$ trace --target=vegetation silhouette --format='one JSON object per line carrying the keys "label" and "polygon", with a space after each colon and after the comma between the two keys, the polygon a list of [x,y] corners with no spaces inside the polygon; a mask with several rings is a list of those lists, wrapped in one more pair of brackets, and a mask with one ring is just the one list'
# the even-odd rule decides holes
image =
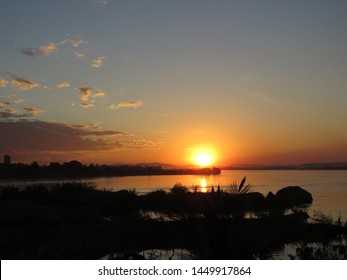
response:
{"label": "vegetation silhouette", "polygon": [[[345,242],[340,244],[338,256],[321,251],[308,254],[309,247],[316,242],[326,242],[339,238],[346,238],[347,228],[341,221],[337,223],[318,215],[313,222],[309,222],[307,213],[295,210],[290,215],[270,210],[275,208],[290,209],[296,205],[299,200],[284,204],[282,200],[276,200],[277,192],[270,200],[258,193],[231,193],[219,189],[205,193],[190,189],[178,183],[168,193],[161,189],[144,195],[137,194],[135,190],[125,190],[114,192],[105,189],[101,190],[90,183],[72,182],[68,183],[40,185],[35,184],[21,188],[14,186],[0,186],[0,258],[5,259],[98,259],[107,256],[119,259],[129,259],[156,258],[156,250],[173,250],[182,247],[192,255],[184,254],[185,258],[212,259],[266,259],[271,258],[288,243],[303,244],[293,258],[316,258],[324,254],[331,258],[345,258]],[[245,218],[245,214],[250,211],[258,218]],[[243,179],[237,190],[242,190],[246,184]],[[291,188],[289,193],[306,191]],[[140,254],[146,251],[152,254]]]}
{"label": "vegetation silhouette", "polygon": [[245,194],[250,192],[252,188],[252,185],[250,184],[245,185],[246,179],[246,175],[241,181],[239,185],[235,181],[230,185],[228,190],[230,193],[237,194]]}
{"label": "vegetation silhouette", "polygon": [[44,165],[40,166],[36,161],[30,164],[19,163],[13,164],[0,164],[0,179],[68,179],[91,178],[99,177],[122,176],[158,175],[173,175],[196,174],[201,175],[220,174],[221,170],[215,167],[211,168],[206,168],[188,169],[190,168],[163,169],[160,165],[156,166],[136,165],[93,165],[95,164],[84,165],[78,161],[72,160],[73,161],[61,163],[52,162],[48,165]]}

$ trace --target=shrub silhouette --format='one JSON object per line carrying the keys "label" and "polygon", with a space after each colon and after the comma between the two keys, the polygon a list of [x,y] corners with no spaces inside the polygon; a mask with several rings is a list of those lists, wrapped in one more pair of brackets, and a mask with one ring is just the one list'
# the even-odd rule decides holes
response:
{"label": "shrub silhouette", "polygon": [[171,187],[171,194],[178,196],[180,196],[184,195],[188,193],[188,188],[180,183],[176,183],[173,187],[172,189]]}

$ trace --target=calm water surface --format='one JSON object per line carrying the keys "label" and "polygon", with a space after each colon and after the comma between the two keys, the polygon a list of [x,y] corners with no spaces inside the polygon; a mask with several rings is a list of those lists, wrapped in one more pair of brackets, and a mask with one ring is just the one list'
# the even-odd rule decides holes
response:
{"label": "calm water surface", "polygon": [[[164,189],[168,191],[176,184],[179,183],[193,189],[193,186],[198,186],[201,191],[210,191],[212,185],[216,188],[219,184],[222,188],[227,188],[233,181],[240,182],[244,176],[247,176],[247,182],[253,184],[253,191],[262,193],[266,196],[270,190],[275,193],[280,189],[287,186],[294,185],[300,186],[310,192],[313,196],[313,205],[307,210],[312,217],[313,211],[321,211],[325,214],[330,215],[335,219],[341,215],[343,220],[347,221],[347,171],[329,171],[325,170],[321,171],[293,170],[279,171],[239,170],[235,171],[227,170],[223,170],[220,175],[203,176],[193,175],[179,175],[145,176],[111,177],[106,178],[86,179],[82,182],[92,182],[96,184],[97,188],[104,189],[104,188],[116,191],[124,189],[134,189],[140,194],[142,194],[159,189]],[[10,183],[27,184],[30,182],[12,182]],[[41,183],[48,183],[46,181]]]}
{"label": "calm water surface", "polygon": [[311,193],[313,196],[313,204],[308,210],[309,214],[313,215],[313,211],[321,211],[328,215],[330,215],[335,219],[341,215],[343,220],[347,220],[347,171],[342,171],[338,170],[334,171],[326,170],[321,171],[293,170],[278,171],[262,170],[236,170],[223,170],[220,175],[203,176],[193,175],[145,176],[99,178],[92,181],[96,184],[98,188],[105,188],[114,190],[127,189],[135,189],[140,194],[156,190],[160,188],[168,190],[178,182],[188,187],[199,186],[201,191],[210,191],[212,186],[216,186],[220,185],[224,189],[234,181],[240,182],[244,176],[247,176],[247,182],[253,184],[253,191],[260,192],[266,196],[270,190],[275,193],[280,189],[287,186],[294,185],[300,186]]}

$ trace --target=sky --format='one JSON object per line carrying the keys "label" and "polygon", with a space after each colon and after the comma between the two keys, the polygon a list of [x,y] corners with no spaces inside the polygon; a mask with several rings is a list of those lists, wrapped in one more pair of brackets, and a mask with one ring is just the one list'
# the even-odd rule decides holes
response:
{"label": "sky", "polygon": [[1,0],[0,16],[0,154],[10,154],[13,162],[36,162],[43,163],[78,160],[85,164],[142,163],[158,162],[179,165],[193,164],[195,158],[204,151],[212,156],[211,166],[224,166],[238,164],[290,164],[347,161],[347,0],[331,0],[254,1],[246,0],[130,0]]}

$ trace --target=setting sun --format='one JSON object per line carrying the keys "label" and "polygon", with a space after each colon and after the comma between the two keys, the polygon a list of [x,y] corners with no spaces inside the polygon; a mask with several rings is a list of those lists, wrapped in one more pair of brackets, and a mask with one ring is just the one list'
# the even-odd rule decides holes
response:
{"label": "setting sun", "polygon": [[212,155],[210,153],[206,152],[201,152],[199,153],[198,153],[195,159],[195,161],[198,165],[203,166],[209,166],[207,165],[211,164],[212,160]]}

